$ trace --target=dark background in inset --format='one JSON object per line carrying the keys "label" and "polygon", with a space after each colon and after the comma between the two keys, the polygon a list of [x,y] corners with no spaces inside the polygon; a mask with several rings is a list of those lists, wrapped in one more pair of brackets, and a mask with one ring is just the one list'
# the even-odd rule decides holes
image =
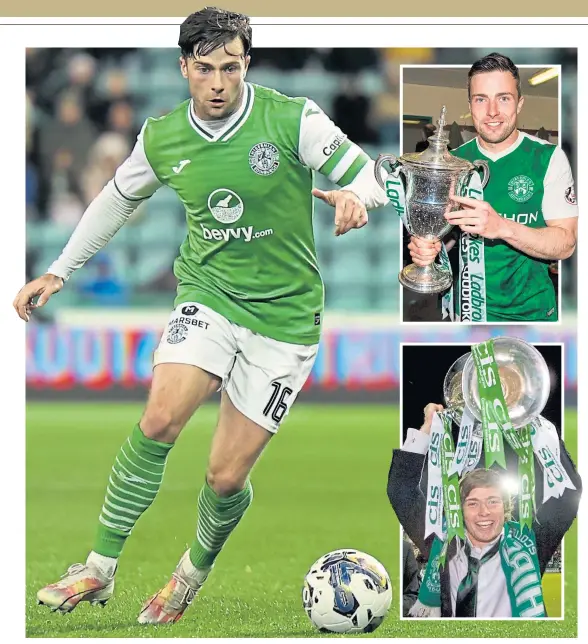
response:
{"label": "dark background in inset", "polygon": [[[443,382],[446,374],[451,366],[458,358],[471,350],[470,345],[403,345],[402,350],[402,439],[404,441],[408,427],[418,428],[422,425],[424,407],[430,402],[445,404],[443,398]],[[555,425],[561,435],[562,418],[561,393],[562,355],[562,347],[558,345],[534,345],[544,358],[548,366],[551,377],[551,390],[547,404],[541,415]]]}

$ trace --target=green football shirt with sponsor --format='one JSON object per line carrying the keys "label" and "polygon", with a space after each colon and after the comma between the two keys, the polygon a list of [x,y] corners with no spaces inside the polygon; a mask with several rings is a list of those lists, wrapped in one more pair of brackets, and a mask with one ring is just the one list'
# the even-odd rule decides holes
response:
{"label": "green football shirt with sponsor", "polygon": [[[451,151],[454,155],[471,161],[482,159],[489,163],[490,178],[484,190],[484,199],[503,217],[533,228],[546,227],[546,220],[578,216],[571,170],[567,158],[560,148],[541,139],[520,132],[517,140],[510,148],[499,154],[493,154],[481,147],[476,138]],[[557,321],[557,308],[555,291],[548,272],[550,262],[532,257],[500,240],[483,239],[484,246],[487,322],[512,321]]]}
{"label": "green football shirt with sponsor", "polygon": [[114,183],[123,196],[136,199],[148,197],[163,184],[174,190],[186,209],[187,234],[173,267],[178,283],[175,305],[192,300],[209,306],[232,322],[274,339],[297,344],[311,344],[319,341],[324,299],[324,289],[317,262],[313,230],[313,173],[317,170],[342,187],[352,183],[370,158],[336,126],[315,103],[305,98],[292,98],[265,87],[246,83],[241,108],[214,134],[195,119],[190,99],[163,117],[147,119],[130,159],[117,172]]}

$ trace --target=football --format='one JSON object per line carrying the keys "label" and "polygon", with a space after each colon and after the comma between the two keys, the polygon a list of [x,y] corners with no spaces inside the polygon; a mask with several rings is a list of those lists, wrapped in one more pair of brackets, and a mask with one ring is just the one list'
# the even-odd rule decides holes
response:
{"label": "football", "polygon": [[305,576],[302,593],[303,607],[313,624],[320,632],[341,633],[362,633],[374,631],[383,621],[390,608],[392,597],[392,590],[389,576],[383,565],[373,557],[360,551],[351,549],[344,549],[327,553],[316,561]]}

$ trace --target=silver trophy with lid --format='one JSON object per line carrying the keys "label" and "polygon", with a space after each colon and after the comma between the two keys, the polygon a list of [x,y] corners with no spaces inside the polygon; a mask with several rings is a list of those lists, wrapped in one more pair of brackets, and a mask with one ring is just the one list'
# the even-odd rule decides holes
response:
{"label": "silver trophy with lid", "polygon": [[[450,199],[453,195],[464,195],[474,172],[482,171],[481,184],[484,188],[489,178],[489,170],[487,162],[480,160],[473,162],[453,156],[448,149],[449,136],[446,131],[446,107],[442,106],[437,132],[428,138],[429,146],[424,152],[403,154],[400,158],[390,154],[379,154],[375,164],[375,178],[390,198],[390,178],[396,179],[395,184],[402,183],[398,187],[404,194],[404,204],[395,202],[395,206],[405,213],[400,212],[405,226],[410,235],[433,241],[441,240],[453,227],[445,218],[446,213],[461,209],[460,205]],[[408,265],[399,273],[399,281],[405,287],[416,292],[430,294],[443,292],[452,285],[451,268],[432,263],[424,268],[413,264]],[[382,169],[385,162],[389,164],[391,173],[385,180],[382,176]]]}

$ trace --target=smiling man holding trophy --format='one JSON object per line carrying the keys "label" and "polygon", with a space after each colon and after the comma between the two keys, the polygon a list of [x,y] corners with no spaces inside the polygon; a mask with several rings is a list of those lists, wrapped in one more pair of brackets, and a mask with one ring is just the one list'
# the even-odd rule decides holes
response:
{"label": "smiling man holding trophy", "polygon": [[[521,321],[558,321],[557,295],[548,273],[551,262],[570,258],[576,247],[578,210],[570,164],[562,148],[517,129],[517,120],[524,105],[519,70],[508,57],[494,53],[475,62],[469,70],[467,81],[469,108],[477,136],[449,153],[457,161],[483,162],[489,171],[483,189],[473,181],[467,186],[457,186],[451,199],[451,205],[443,215],[447,228],[438,227],[440,234],[435,235],[404,222],[412,238],[408,247],[414,265],[428,271],[439,254],[441,269],[449,266],[447,252],[455,242],[448,239],[446,246],[440,242],[454,226],[459,235],[456,245],[459,258],[459,274],[452,288],[424,291],[401,279],[405,288],[432,293],[443,292],[443,318],[455,321],[486,322]],[[406,213],[409,209],[408,186],[394,170],[384,183],[395,206],[406,195]],[[396,189],[402,193],[396,203],[391,195]],[[389,159],[389,155],[382,155],[382,161]]]}
{"label": "smiling man holding trophy", "polygon": [[[409,613],[414,617],[503,618],[542,618],[547,616],[541,580],[548,564],[577,515],[582,488],[582,481],[554,425],[542,415],[550,394],[550,376],[546,361],[536,348],[517,338],[497,337],[474,345],[449,368],[443,386],[445,405],[428,403],[421,429],[409,428],[402,448],[394,450],[387,486],[388,498],[405,532],[428,561],[418,600]],[[516,473],[517,483],[516,504],[512,504],[506,481]],[[460,428],[454,443],[452,421]]]}

